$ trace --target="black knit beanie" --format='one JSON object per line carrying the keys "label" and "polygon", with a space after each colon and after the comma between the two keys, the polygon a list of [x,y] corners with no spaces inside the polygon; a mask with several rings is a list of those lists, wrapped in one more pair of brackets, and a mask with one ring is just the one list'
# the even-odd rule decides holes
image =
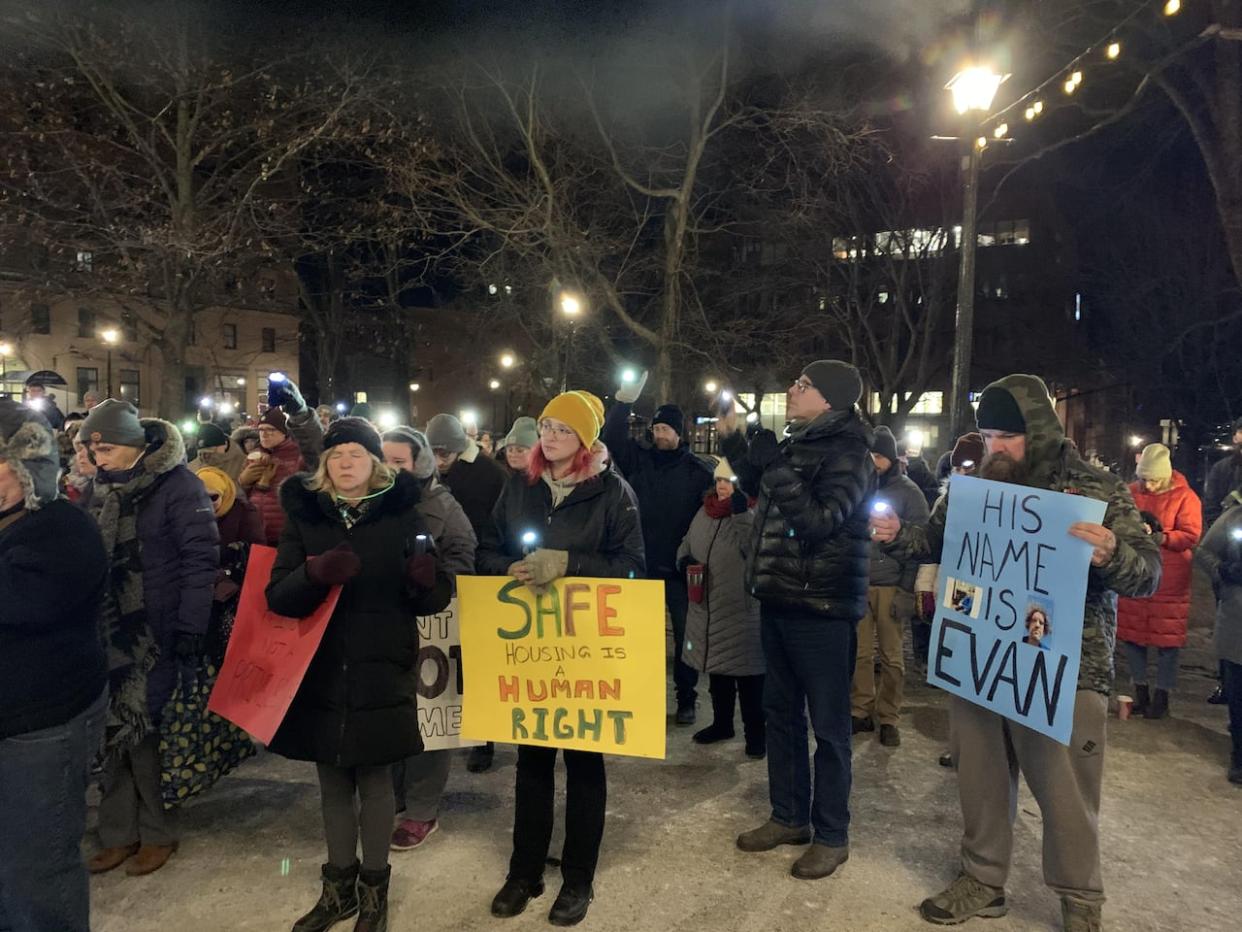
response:
{"label": "black knit beanie", "polygon": [[338,419],[330,424],[323,438],[323,448],[325,452],[334,446],[347,443],[358,443],[378,459],[383,460],[383,452],[380,434],[370,422],[360,417],[350,416]]}
{"label": "black knit beanie", "polygon": [[653,428],[656,424],[666,424],[680,436],[684,436],[684,415],[681,409],[673,404],[664,404],[657,409],[652,421]]}
{"label": "black knit beanie", "polygon": [[807,365],[802,373],[822,395],[834,411],[847,411],[857,404],[862,394],[862,381],[858,369],[849,363],[837,360],[817,360]]}
{"label": "black knit beanie", "polygon": [[982,393],[976,413],[976,422],[979,430],[991,430],[1024,435],[1027,431],[1025,418],[1017,402],[1009,391],[997,386],[990,386]]}
{"label": "black knit beanie", "polygon": [[885,458],[894,463],[898,460],[895,436],[887,426],[880,425],[875,429],[873,442],[871,448],[872,452]]}
{"label": "black knit beanie", "polygon": [[206,423],[199,426],[197,438],[198,448],[212,448],[224,446],[229,443],[229,438],[219,426],[213,423]]}

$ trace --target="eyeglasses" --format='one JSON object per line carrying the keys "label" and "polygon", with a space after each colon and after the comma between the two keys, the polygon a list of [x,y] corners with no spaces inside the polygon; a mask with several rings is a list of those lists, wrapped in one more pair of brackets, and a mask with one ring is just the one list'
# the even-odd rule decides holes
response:
{"label": "eyeglasses", "polygon": [[539,423],[538,428],[541,435],[546,434],[551,434],[555,437],[561,439],[567,439],[573,436],[575,432],[570,428],[556,425],[546,420]]}
{"label": "eyeglasses", "polygon": [[804,377],[800,377],[793,382],[792,386],[799,394],[803,394],[815,387],[812,382]]}
{"label": "eyeglasses", "polygon": [[213,503],[218,503],[222,496],[218,493],[209,493],[209,500]]}

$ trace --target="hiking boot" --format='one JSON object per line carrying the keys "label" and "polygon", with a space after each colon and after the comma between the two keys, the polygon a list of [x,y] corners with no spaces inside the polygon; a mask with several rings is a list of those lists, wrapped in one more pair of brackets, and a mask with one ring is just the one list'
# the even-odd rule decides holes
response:
{"label": "hiking boot", "polygon": [[975,917],[994,918],[1003,916],[1008,912],[1004,889],[985,885],[963,871],[944,891],[923,901],[919,908],[922,919],[934,924],[949,925],[958,924]]}
{"label": "hiking boot", "polygon": [[710,744],[734,738],[735,732],[732,726],[713,722],[711,725],[693,734],[693,741],[700,744]]}
{"label": "hiking boot", "polygon": [[696,706],[692,703],[687,705],[680,705],[677,710],[675,716],[675,723],[679,726],[686,726],[693,725],[696,720]]}
{"label": "hiking boot", "polygon": [[357,889],[359,908],[358,918],[353,932],[388,932],[388,904],[387,899],[391,873],[391,865],[379,871],[359,870]]}
{"label": "hiking boot", "polygon": [[492,767],[494,758],[494,745],[491,741],[483,745],[472,748],[469,754],[467,762],[467,770],[472,773],[482,773],[487,771]]}
{"label": "hiking boot", "polygon": [[1146,718],[1154,720],[1167,717],[1169,708],[1169,694],[1167,690],[1157,688],[1153,694],[1150,707],[1146,714]]}
{"label": "hiking boot", "polygon": [[1150,695],[1148,685],[1136,685],[1134,700],[1130,713],[1131,717],[1146,717],[1150,706]]}
{"label": "hiking boot", "polygon": [[887,724],[881,724],[879,732],[879,740],[882,745],[886,747],[898,747],[901,743],[900,733],[897,725]]}
{"label": "hiking boot", "polygon": [[1069,897],[1061,897],[1063,932],[1102,932],[1102,904],[1098,902],[1089,902]]}
{"label": "hiking boot", "polygon": [[492,901],[491,908],[492,915],[499,918],[510,918],[521,914],[526,908],[530,900],[542,896],[545,888],[542,880],[533,882],[509,877]]}
{"label": "hiking boot", "polygon": [[810,843],[812,838],[809,826],[793,828],[782,825],[770,819],[768,822],[756,829],[740,834],[736,842],[738,848],[743,851],[752,853],[770,851],[782,845],[804,845]]}
{"label": "hiking boot", "polygon": [[143,876],[151,874],[157,871],[165,865],[177,849],[176,843],[166,846],[142,845],[134,856],[126,864],[126,874],[130,876]]}
{"label": "hiking boot", "polygon": [[835,847],[814,843],[794,863],[791,869],[792,876],[807,880],[820,879],[830,875],[849,858],[848,846]]}
{"label": "hiking boot", "polygon": [[128,846],[112,847],[104,848],[88,860],[87,864],[88,872],[92,874],[99,874],[108,872],[118,867],[140,850],[140,844],[136,842]]}
{"label": "hiking boot", "polygon": [[572,885],[566,882],[562,887],[552,907],[548,918],[551,925],[565,927],[576,925],[584,919],[593,900],[593,888],[589,886]]}
{"label": "hiking boot", "polygon": [[869,716],[866,717],[852,717],[852,734],[857,734],[865,732],[875,732],[875,721]]}
{"label": "hiking boot", "polygon": [[408,819],[401,819],[391,837],[390,848],[395,851],[403,851],[415,849],[422,845],[430,835],[438,829],[438,820],[423,821]]}
{"label": "hiking boot", "polygon": [[339,868],[329,864],[323,865],[321,871],[323,884],[320,898],[312,910],[295,923],[292,932],[325,932],[334,925],[355,915],[359,909],[358,892],[356,887],[360,866],[356,863],[348,868]]}
{"label": "hiking boot", "polygon": [[1228,701],[1223,689],[1223,685],[1217,685],[1215,689],[1206,701],[1208,704],[1217,705],[1225,705]]}

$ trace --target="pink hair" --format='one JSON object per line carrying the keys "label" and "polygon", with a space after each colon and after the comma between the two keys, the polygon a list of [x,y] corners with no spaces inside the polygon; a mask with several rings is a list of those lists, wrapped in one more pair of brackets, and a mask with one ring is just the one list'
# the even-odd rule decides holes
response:
{"label": "pink hair", "polygon": [[[571,476],[582,478],[590,477],[594,470],[594,455],[591,449],[586,446],[581,446],[572,458],[569,472]],[[543,453],[541,444],[537,443],[532,450],[527,472],[528,483],[533,485],[541,479],[544,471],[550,469],[550,465]]]}

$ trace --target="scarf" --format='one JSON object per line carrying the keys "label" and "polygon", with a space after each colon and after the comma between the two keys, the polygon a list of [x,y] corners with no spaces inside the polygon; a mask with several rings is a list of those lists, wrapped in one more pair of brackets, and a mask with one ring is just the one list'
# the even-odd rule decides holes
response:
{"label": "scarf", "polygon": [[560,506],[569,496],[579,482],[579,478],[573,475],[569,475],[561,479],[553,479],[550,468],[542,472],[542,478],[551,491],[554,509]]}
{"label": "scarf", "polygon": [[147,697],[147,677],[158,657],[158,649],[146,617],[140,544],[137,528],[138,505],[154,485],[157,477],[140,463],[125,472],[110,473],[100,470],[95,479],[95,493],[90,507],[99,525],[109,562],[108,578],[102,610],[102,632],[108,667],[109,706],[105,729],[104,757],[110,758],[139,743],[152,731],[152,724]]}
{"label": "scarf", "polygon": [[704,510],[709,517],[715,520],[720,520],[738,514],[744,513],[751,504],[747,497],[739,491],[735,491],[729,499],[721,500],[714,489],[708,492],[704,500]]}
{"label": "scarf", "polygon": [[349,530],[363,520],[371,504],[370,500],[364,500],[353,503],[342,500],[336,501],[337,513],[346,529]]}

